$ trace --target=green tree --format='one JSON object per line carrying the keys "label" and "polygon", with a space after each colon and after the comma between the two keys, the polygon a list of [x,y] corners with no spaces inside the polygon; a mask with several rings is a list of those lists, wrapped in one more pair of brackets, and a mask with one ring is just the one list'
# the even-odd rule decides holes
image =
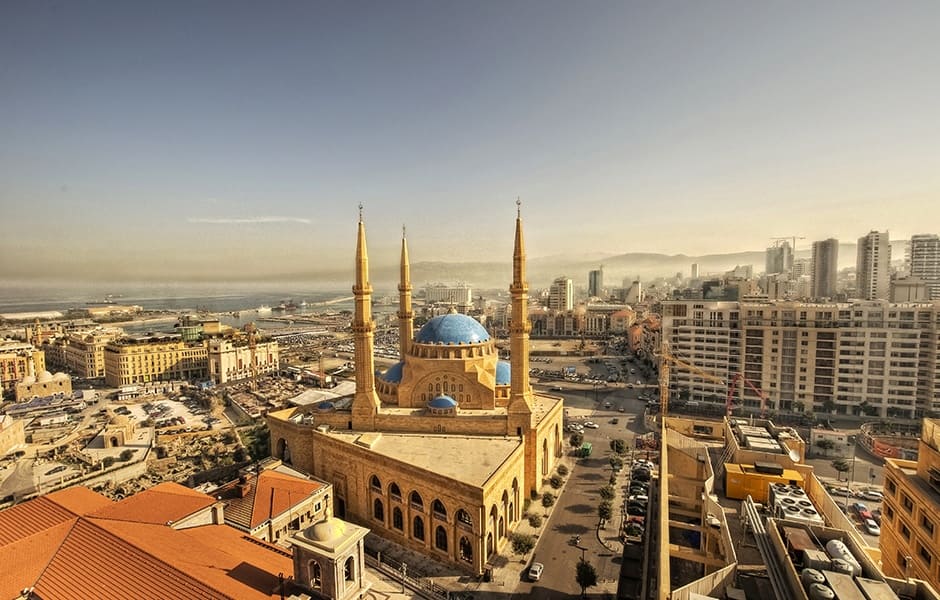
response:
{"label": "green tree", "polygon": [[557,473],[563,477],[566,476],[569,472],[569,470],[567,466],[563,464],[559,464],[556,470]]}
{"label": "green tree", "polygon": [[542,496],[541,502],[544,508],[549,508],[554,505],[556,497],[550,492],[545,492]]}
{"label": "green tree", "polygon": [[557,489],[561,488],[564,482],[563,478],[558,475],[553,475],[550,479],[549,483],[552,488],[557,490]]}
{"label": "green tree", "polygon": [[583,440],[583,435],[579,433],[573,433],[570,438],[569,442],[572,447],[577,448],[581,447]]}
{"label": "green tree", "polygon": [[600,493],[601,498],[605,500],[612,500],[615,494],[615,490],[612,486],[608,485],[603,488],[601,488]]}
{"label": "green tree", "polygon": [[597,585],[597,572],[594,566],[582,558],[579,561],[576,568],[576,581],[580,588],[582,596],[584,597],[586,589]]}
{"label": "green tree", "polygon": [[805,402],[798,400],[796,400],[791,403],[791,410],[794,412],[803,412],[805,408]]}
{"label": "green tree", "polygon": [[113,457],[111,456],[107,456],[102,459],[102,464],[105,469],[110,468],[116,461],[117,460]]}
{"label": "green tree", "polygon": [[827,413],[832,413],[834,410],[836,405],[833,399],[825,399],[822,404],[823,411]]}
{"label": "green tree", "polygon": [[514,553],[522,555],[526,554],[534,548],[535,542],[533,536],[517,532],[512,534],[511,539],[512,548]]}
{"label": "green tree", "polygon": [[839,474],[839,479],[842,480],[842,474],[847,472],[851,469],[851,465],[848,460],[844,459],[837,459],[831,462],[832,468],[836,470]]}
{"label": "green tree", "polygon": [[626,453],[627,449],[627,445],[624,439],[612,439],[610,442],[610,448],[614,453],[618,455],[622,455]]}
{"label": "green tree", "polygon": [[540,527],[542,523],[542,519],[541,515],[537,514],[528,515],[528,522],[531,527],[536,528]]}
{"label": "green tree", "polygon": [[826,454],[835,447],[835,443],[833,440],[826,438],[822,438],[816,441],[816,446],[823,451],[824,455]]}
{"label": "green tree", "polygon": [[603,500],[598,506],[598,515],[601,520],[606,521],[610,520],[612,516],[613,512],[612,505],[609,500]]}
{"label": "green tree", "polygon": [[615,471],[620,470],[623,466],[623,459],[618,456],[612,456],[608,459],[611,466]]}
{"label": "green tree", "polygon": [[134,455],[134,450],[130,449],[126,449],[121,452],[119,457],[121,461],[128,462]]}

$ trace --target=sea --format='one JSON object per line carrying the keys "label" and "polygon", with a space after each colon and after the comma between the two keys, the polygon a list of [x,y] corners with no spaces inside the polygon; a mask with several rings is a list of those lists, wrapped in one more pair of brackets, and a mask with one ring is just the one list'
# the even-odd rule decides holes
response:
{"label": "sea", "polygon": [[[350,287],[316,287],[293,284],[261,283],[238,283],[227,284],[196,284],[58,285],[51,283],[8,283],[0,286],[0,315],[79,309],[110,303],[121,305],[140,305],[145,311],[206,312],[219,314],[224,323],[238,327],[255,320],[260,328],[285,326],[275,324],[267,325],[258,318],[286,313],[257,313],[259,307],[274,308],[283,303],[292,302],[300,307],[290,313],[300,315],[354,310],[352,294]],[[144,331],[172,331],[175,323],[167,321],[136,324],[123,327],[130,333],[140,333]],[[380,299],[387,296],[377,293],[375,297]]]}

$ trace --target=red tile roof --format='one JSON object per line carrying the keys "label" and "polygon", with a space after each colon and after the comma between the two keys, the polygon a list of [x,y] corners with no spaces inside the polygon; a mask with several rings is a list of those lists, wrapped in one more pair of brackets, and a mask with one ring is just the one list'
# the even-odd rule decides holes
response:
{"label": "red tile roof", "polygon": [[214,502],[211,497],[175,484],[163,484],[117,503],[86,489],[74,488],[42,497],[0,512],[0,598],[16,597],[24,588],[33,588],[38,596],[48,600],[82,598],[189,599],[267,599],[278,598],[277,573],[292,574],[293,567],[289,552],[248,537],[227,525],[204,525],[176,531],[164,522],[184,518],[189,507],[198,511]]}
{"label": "red tile roof", "polygon": [[261,474],[249,479],[250,488],[244,498],[239,495],[239,483],[232,483],[218,491],[226,505],[225,514],[228,521],[246,529],[252,529],[277,516],[289,511],[291,507],[296,505],[324,486],[322,483],[285,474],[270,470],[263,470]]}

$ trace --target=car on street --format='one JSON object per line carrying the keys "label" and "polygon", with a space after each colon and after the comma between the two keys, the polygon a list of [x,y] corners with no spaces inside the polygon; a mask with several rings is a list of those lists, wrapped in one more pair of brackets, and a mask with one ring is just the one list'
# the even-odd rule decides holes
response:
{"label": "car on street", "polygon": [[882,493],[876,490],[862,490],[857,493],[857,497],[874,502],[881,502],[884,498]]}
{"label": "car on street", "polygon": [[544,570],[544,564],[538,562],[534,562],[530,567],[528,573],[528,579],[531,581],[539,581]]}
{"label": "car on street", "polygon": [[872,519],[866,519],[863,524],[864,528],[868,534],[875,536],[880,536],[880,528],[878,524]]}
{"label": "car on street", "polygon": [[617,417],[610,419],[610,423],[616,425],[619,423],[619,418],[615,418]]}
{"label": "car on street", "polygon": [[587,421],[583,423],[583,428],[598,429],[599,427],[600,426],[596,423],[591,421]]}
{"label": "car on street", "polygon": [[573,432],[579,432],[583,431],[583,427],[581,424],[577,423],[570,423],[567,427],[568,431]]}
{"label": "car on street", "polygon": [[628,497],[628,503],[637,502],[637,503],[648,504],[649,499],[648,496],[640,494],[636,494]]}
{"label": "car on street", "polygon": [[852,492],[848,487],[840,486],[831,486],[827,489],[831,495],[837,496],[852,497]]}
{"label": "car on street", "polygon": [[647,511],[645,507],[635,504],[628,504],[626,511],[628,515],[635,516],[645,516]]}

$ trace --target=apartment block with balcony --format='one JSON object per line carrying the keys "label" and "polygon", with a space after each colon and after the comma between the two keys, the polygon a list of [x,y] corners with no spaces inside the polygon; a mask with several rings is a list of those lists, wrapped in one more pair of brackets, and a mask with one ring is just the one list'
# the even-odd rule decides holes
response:
{"label": "apartment block with balcony", "polygon": [[107,384],[114,387],[158,381],[168,381],[179,380],[196,381],[208,379],[208,355],[206,342],[186,342],[175,335],[162,336],[128,337],[108,343],[105,349],[105,379]]}
{"label": "apartment block with balcony", "polygon": [[11,390],[26,376],[36,376],[45,370],[45,354],[28,343],[10,339],[0,340],[0,390],[5,391]]}
{"label": "apartment block with balcony", "polygon": [[279,353],[277,341],[259,341],[253,345],[247,340],[222,339],[216,338],[208,341],[208,355],[209,377],[217,384],[223,384],[229,382],[276,373],[279,365]]}
{"label": "apartment block with balcony", "polygon": [[928,582],[935,588],[940,588],[940,420],[924,419],[917,462],[891,458],[885,458],[885,479],[880,542],[883,572],[889,577],[922,579]]}
{"label": "apartment block with balcony", "polygon": [[59,368],[65,368],[75,376],[85,378],[100,378],[105,376],[104,349],[108,343],[125,335],[122,329],[114,327],[99,327],[91,329],[72,331],[46,345],[50,348],[49,355],[51,364]]}

